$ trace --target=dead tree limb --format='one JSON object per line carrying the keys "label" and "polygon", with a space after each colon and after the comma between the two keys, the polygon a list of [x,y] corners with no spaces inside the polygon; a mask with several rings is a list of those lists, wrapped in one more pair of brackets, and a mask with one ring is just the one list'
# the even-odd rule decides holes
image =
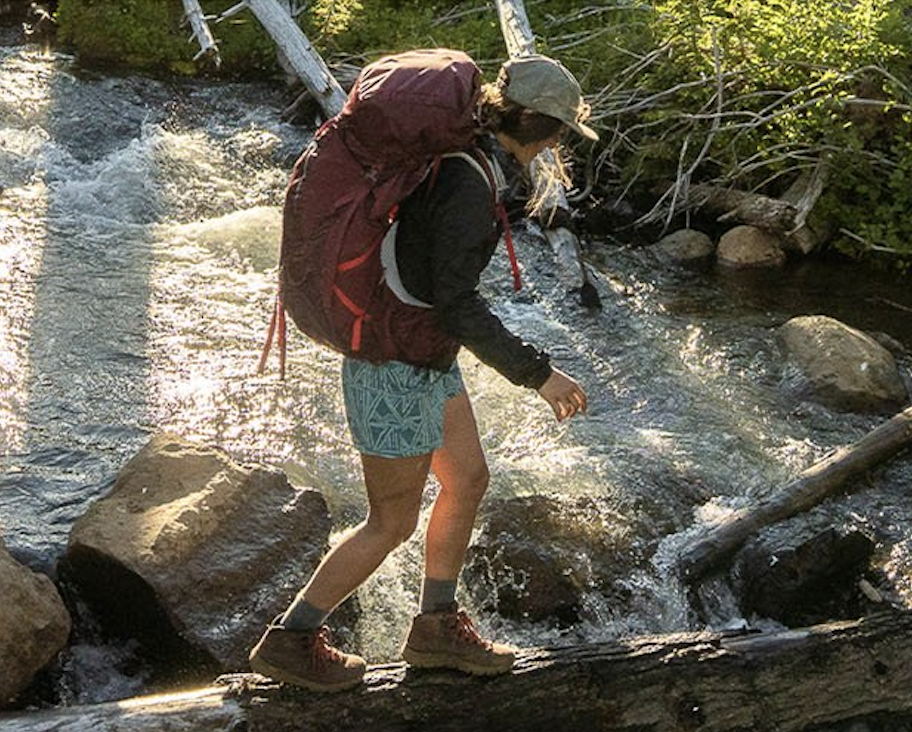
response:
{"label": "dead tree limb", "polygon": [[736,511],[681,552],[679,563],[683,576],[691,582],[697,581],[730,557],[750,536],[765,526],[808,510],[842,488],[847,481],[875,467],[912,445],[912,406],[868,433],[854,444],[840,449],[808,469],[773,495],[754,506]]}
{"label": "dead tree limb", "polygon": [[35,713],[0,716],[3,732],[157,732],[161,730],[212,732],[243,728],[251,732],[396,731],[415,730],[503,732],[551,729],[586,730],[593,732],[659,732],[752,730],[756,732],[789,732],[874,715],[906,715],[912,713],[912,612],[883,614],[796,630],[754,634],[686,633],[550,649],[531,649],[521,653],[513,673],[493,678],[480,678],[447,671],[418,671],[399,664],[370,667],[363,687],[334,695],[311,694],[246,674],[228,678],[230,686],[200,690],[198,709],[185,694],[178,714],[155,698]]}
{"label": "dead tree limb", "polygon": [[192,31],[191,39],[195,39],[201,50],[194,57],[194,62],[202,57],[211,57],[217,67],[221,65],[221,59],[217,44],[209,28],[198,0],[183,0],[185,14]]}
{"label": "dead tree limb", "polygon": [[345,92],[330,72],[324,61],[292,17],[287,6],[283,6],[278,0],[242,0],[244,1],[225,12],[222,19],[244,8],[248,8],[257,18],[267,32],[271,36],[293,71],[320,106],[326,116],[331,117],[341,111],[346,99]]}
{"label": "dead tree limb", "polygon": [[800,176],[790,188],[778,199],[761,194],[743,191],[716,185],[703,184],[692,187],[688,200],[688,207],[706,210],[710,214],[717,215],[717,220],[723,223],[734,222],[754,226],[781,236],[804,253],[808,253],[822,243],[825,233],[816,230],[808,224],[808,217],[824,189],[827,175],[827,163],[822,161]]}

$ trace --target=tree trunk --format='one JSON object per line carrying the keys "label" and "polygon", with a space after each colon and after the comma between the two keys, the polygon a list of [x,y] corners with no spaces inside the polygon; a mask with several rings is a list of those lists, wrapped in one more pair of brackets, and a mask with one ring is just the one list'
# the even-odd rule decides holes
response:
{"label": "tree trunk", "polygon": [[679,562],[684,577],[691,582],[697,581],[728,558],[750,536],[763,527],[810,509],[841,488],[849,478],[856,476],[885,461],[912,444],[912,406],[876,428],[852,445],[841,449],[806,470],[796,479],[785,486],[772,496],[755,506],[737,511],[682,551]]}
{"label": "tree trunk", "polygon": [[332,75],[323,60],[289,13],[287,8],[282,6],[278,0],[245,0],[244,4],[252,11],[284,55],[294,72],[320,106],[326,116],[331,117],[341,111],[346,99],[345,92]]}
{"label": "tree trunk", "polygon": [[497,9],[503,37],[510,57],[517,57],[531,55],[536,53],[533,33],[522,0],[497,0]]}
{"label": "tree trunk", "polygon": [[522,652],[512,673],[494,678],[479,678],[446,671],[418,671],[399,664],[371,667],[363,687],[336,695],[320,695],[280,686],[251,675],[230,676],[228,689],[209,688],[171,701],[157,697],[28,714],[0,715],[3,732],[156,732],[160,730],[210,732],[245,729],[249,732],[395,731],[430,730],[437,732],[502,732],[559,729],[593,732],[727,732],[733,730],[798,732],[812,725],[831,724],[872,715],[904,715],[912,713],[912,613],[884,613],[866,618],[780,632],[755,634],[687,633],[552,649],[532,649]]}

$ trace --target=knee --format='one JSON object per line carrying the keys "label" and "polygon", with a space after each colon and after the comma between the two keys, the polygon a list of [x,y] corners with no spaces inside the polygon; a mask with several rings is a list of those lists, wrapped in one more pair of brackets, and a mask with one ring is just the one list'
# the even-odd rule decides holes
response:
{"label": "knee", "polygon": [[381,517],[374,514],[368,517],[368,527],[374,531],[386,548],[387,552],[391,551],[409,539],[417,528],[419,511],[417,507],[413,510],[404,511],[397,515],[385,516]]}
{"label": "knee", "polygon": [[482,464],[461,474],[455,484],[451,486],[455,496],[460,500],[468,502],[479,503],[486,492],[490,481],[490,474],[486,464]]}

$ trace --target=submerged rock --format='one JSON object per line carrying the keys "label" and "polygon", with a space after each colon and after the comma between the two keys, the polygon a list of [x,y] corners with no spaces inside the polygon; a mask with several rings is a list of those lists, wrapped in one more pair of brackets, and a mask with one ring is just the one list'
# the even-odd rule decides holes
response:
{"label": "submerged rock", "polygon": [[596,590],[610,597],[624,591],[614,585],[615,580],[628,576],[633,557],[631,549],[632,535],[628,522],[616,513],[607,511],[595,499],[561,500],[541,495],[493,502],[486,512],[481,533],[469,550],[463,574],[466,586],[479,606],[508,618],[535,622],[550,621],[566,626],[578,621],[583,615],[583,596],[586,591]]}
{"label": "submerged rock", "polygon": [[804,380],[800,388],[810,392],[814,399],[834,409],[859,412],[890,413],[899,410],[908,400],[908,393],[893,356],[889,351],[868,335],[827,316],[805,316],[792,319],[779,328],[778,333],[786,351],[798,366]]}
{"label": "submerged rock", "polygon": [[0,539],[0,643],[0,708],[28,686],[37,672],[53,660],[66,644],[71,630],[71,619],[57,590],[49,577],[34,572],[13,559]]}
{"label": "submerged rock", "polygon": [[109,629],[153,643],[160,651],[197,649],[229,670],[246,669],[247,654],[268,621],[283,610],[320,558],[328,539],[330,520],[323,497],[317,491],[292,487],[282,472],[236,464],[220,450],[193,445],[165,433],[154,437],[122,470],[112,491],[76,522],[71,534],[66,563],[71,579],[77,583]]}
{"label": "submerged rock", "polygon": [[742,225],[735,227],[728,231],[721,237],[717,251],[717,258],[721,264],[733,267],[777,267],[783,265],[786,260],[786,255],[783,249],[781,240],[773,234],[753,226]]}
{"label": "submerged rock", "polygon": [[776,620],[792,627],[801,627],[838,619],[857,617],[864,614],[867,601],[859,585],[868,566],[875,547],[873,540],[858,529],[838,529],[828,525],[818,529],[787,533],[783,531],[770,532],[750,542],[739,554],[735,564],[736,588],[741,597],[741,607],[744,612]]}

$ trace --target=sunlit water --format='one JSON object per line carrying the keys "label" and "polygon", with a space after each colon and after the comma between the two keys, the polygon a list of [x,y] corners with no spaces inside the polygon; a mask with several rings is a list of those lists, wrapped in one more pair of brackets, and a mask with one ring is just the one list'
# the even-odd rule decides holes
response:
{"label": "sunlit water", "polygon": [[[0,532],[13,554],[37,568],[52,571],[75,519],[110,487],[118,470],[155,431],[165,430],[226,449],[237,458],[281,466],[296,482],[323,490],[340,531],[362,519],[365,507],[356,455],[347,438],[338,380],[339,357],[292,334],[287,382],[254,373],[274,294],[279,208],[288,172],[308,133],[281,121],[282,92],[271,86],[161,82],[87,75],[64,56],[42,57],[28,48],[0,48],[0,494]],[[568,642],[692,628],[696,621],[674,571],[676,552],[687,536],[752,498],[769,493],[830,450],[855,439],[880,419],[836,414],[793,397],[773,329],[795,313],[828,312],[853,324],[885,331],[912,347],[905,290],[873,284],[868,298],[857,277],[846,277],[842,293],[791,271],[743,278],[671,267],[638,248],[601,245],[604,273],[595,279],[605,308],[587,313],[562,288],[545,244],[527,231],[520,254],[527,285],[518,296],[510,293],[507,263],[498,254],[485,277],[485,290],[508,326],[551,351],[557,364],[583,382],[591,397],[589,415],[559,426],[536,393],[514,387],[466,353],[460,356],[492,471],[491,499],[530,495],[591,498],[634,532],[634,541],[645,558],[626,581],[630,601],[615,608],[593,591],[586,599],[582,622],[567,630],[482,616],[481,627],[517,644]],[[364,613],[359,636],[373,662],[393,659],[416,598],[421,572],[421,532],[391,557],[358,595]],[[899,461],[871,483],[876,488],[824,508],[836,523],[860,523],[877,532],[897,577],[910,575],[909,466]],[[137,690],[128,683],[99,677],[100,669],[117,665],[128,650],[80,646],[70,659],[74,677],[95,668],[94,680],[75,680],[74,700],[110,698]],[[739,609],[723,590],[716,602],[719,626],[738,619]]]}

